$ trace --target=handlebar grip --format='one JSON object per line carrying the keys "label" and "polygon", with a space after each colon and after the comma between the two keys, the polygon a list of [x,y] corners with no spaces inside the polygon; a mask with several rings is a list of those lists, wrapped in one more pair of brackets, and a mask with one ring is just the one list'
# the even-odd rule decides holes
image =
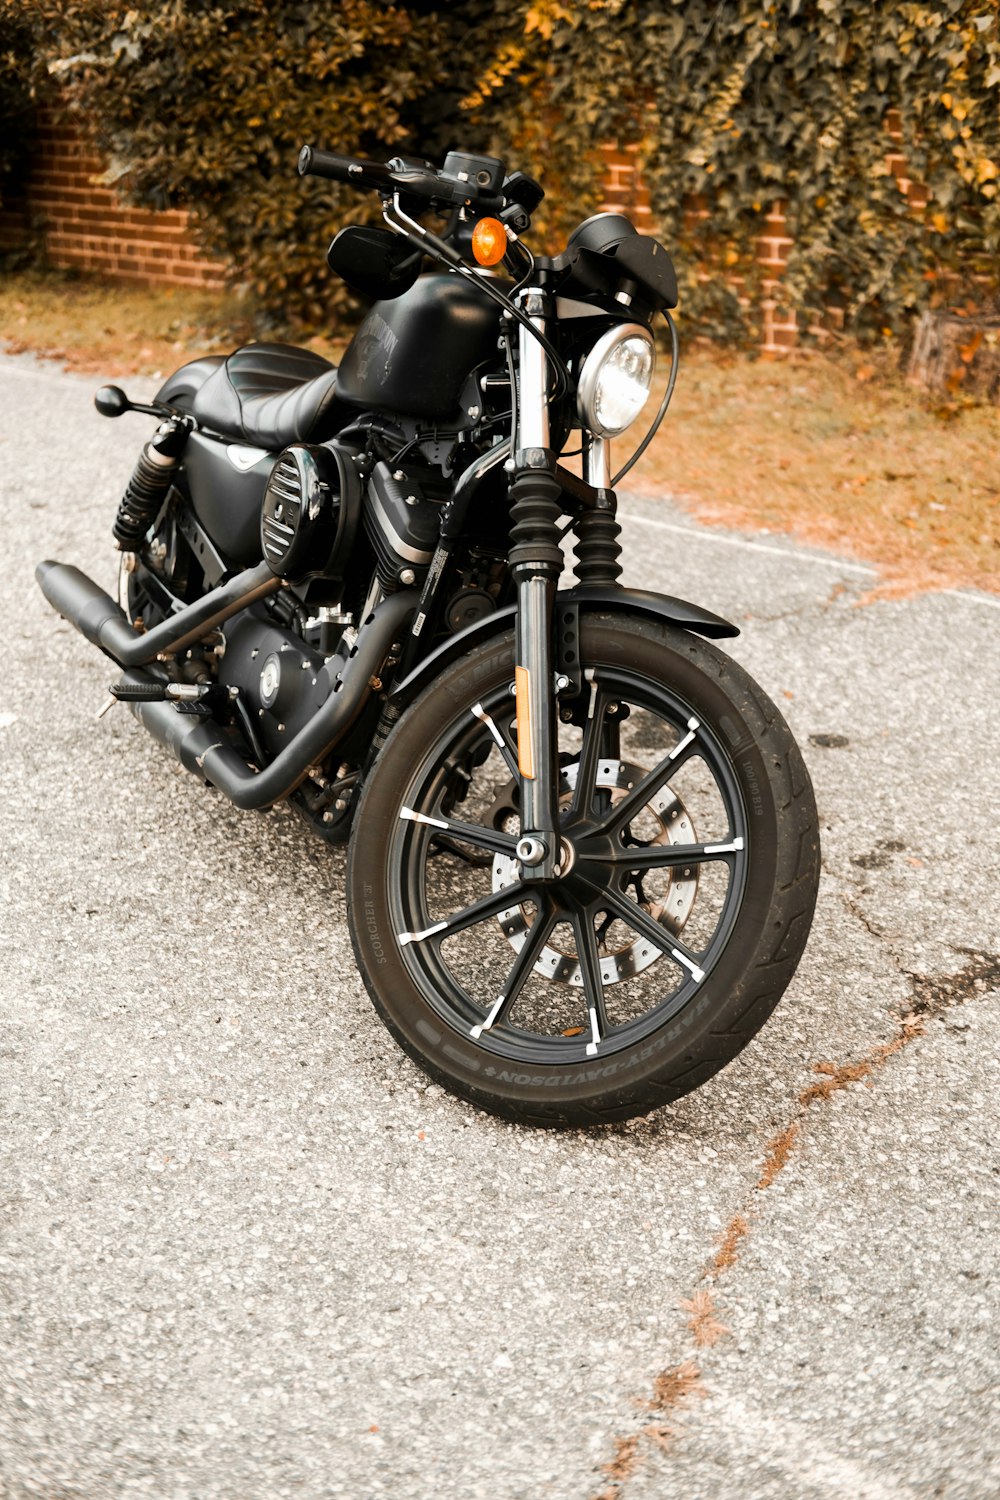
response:
{"label": "handlebar grip", "polygon": [[381,163],[341,156],[306,144],[301,148],[298,158],[298,172],[300,176],[313,175],[359,187],[381,190],[392,187],[392,175],[388,167]]}

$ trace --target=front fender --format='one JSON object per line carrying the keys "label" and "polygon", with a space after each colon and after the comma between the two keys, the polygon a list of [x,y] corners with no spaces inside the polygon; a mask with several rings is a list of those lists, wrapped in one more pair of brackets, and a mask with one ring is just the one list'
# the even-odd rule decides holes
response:
{"label": "front fender", "polygon": [[[581,585],[557,595],[557,604],[576,603],[583,613],[593,614],[609,609],[667,623],[712,638],[736,637],[740,634],[738,627],[707,610],[678,598],[614,585]],[[487,616],[445,640],[390,691],[389,700],[400,712],[439,674],[482,642],[512,626],[516,615],[516,605],[512,604]]]}

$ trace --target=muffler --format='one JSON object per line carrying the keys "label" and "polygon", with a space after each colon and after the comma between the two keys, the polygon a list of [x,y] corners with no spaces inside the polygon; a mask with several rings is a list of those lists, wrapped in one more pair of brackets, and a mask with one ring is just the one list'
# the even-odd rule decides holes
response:
{"label": "muffler", "polygon": [[[263,771],[248,764],[217,722],[183,711],[183,707],[170,701],[128,701],[133,714],[188,770],[218,787],[240,809],[261,810],[288,796],[304,779],[310,766],[321,763],[351,726],[373,690],[371,683],[420,598],[416,590],[404,590],[387,597],[361,626],[357,640],[324,704]],[[241,573],[144,634],[136,633],[115,601],[76,567],[45,560],[36,568],[36,578],[47,599],[68,622],[127,672],[130,688],[163,689],[163,677],[141,669],[194,644],[233,615],[284,585],[265,563]]]}
{"label": "muffler", "polygon": [[187,649],[237,612],[285,585],[265,563],[240,573],[144,634],[136,633],[117,603],[75,566],[45,560],[36,567],[36,579],[49,603],[91,642],[123,668],[140,666]]}

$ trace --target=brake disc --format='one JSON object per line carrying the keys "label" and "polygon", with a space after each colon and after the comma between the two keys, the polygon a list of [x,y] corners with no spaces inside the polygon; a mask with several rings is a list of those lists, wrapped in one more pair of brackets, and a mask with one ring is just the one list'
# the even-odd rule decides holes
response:
{"label": "brake disc", "polygon": [[[659,900],[642,902],[643,909],[671,933],[677,936],[687,921],[695,901],[698,884],[698,866],[680,866],[662,870],[667,883]],[[652,845],[697,843],[693,822],[680,798],[667,787],[661,790],[640,811],[652,815],[660,829],[648,843]],[[600,950],[601,973],[604,984],[615,984],[642,972],[662,956],[660,950],[644,938],[638,936],[611,951],[602,943]],[[577,954],[546,943],[533,970],[549,981],[583,987],[582,973]],[[612,804],[621,800],[645,775],[641,768],[620,760],[603,760],[598,763],[595,788],[609,793]],[[521,950],[532,921],[530,906],[518,903],[499,913],[498,923],[514,951]],[[520,869],[517,859],[498,853],[492,865],[492,888],[496,892],[519,882]],[[559,795],[560,805],[568,805],[575,789],[578,767],[575,763],[561,769]]]}

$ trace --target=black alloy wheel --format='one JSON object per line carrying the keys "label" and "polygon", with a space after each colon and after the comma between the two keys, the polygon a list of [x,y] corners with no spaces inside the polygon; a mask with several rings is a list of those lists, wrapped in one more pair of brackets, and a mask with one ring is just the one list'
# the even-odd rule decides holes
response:
{"label": "black alloy wheel", "polygon": [[776,1002],[798,960],[815,897],[818,845],[811,787],[786,725],[748,677],[716,648],[677,630],[628,619],[586,620],[583,633],[584,691],[560,702],[561,875],[555,882],[535,881],[514,855],[519,833],[511,639],[495,640],[441,676],[401,719],[368,781],[358,813],[349,874],[350,923],[359,963],[375,1004],[402,1045],[447,1087],[497,1112],[542,1123],[581,1123],[638,1114],[699,1084],[740,1049]]}

